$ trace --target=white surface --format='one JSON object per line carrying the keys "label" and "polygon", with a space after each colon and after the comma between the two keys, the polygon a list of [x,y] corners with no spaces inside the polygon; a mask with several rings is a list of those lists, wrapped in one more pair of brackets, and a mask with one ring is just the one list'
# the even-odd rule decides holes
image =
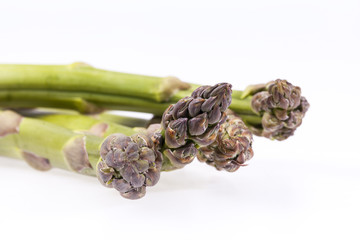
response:
{"label": "white surface", "polygon": [[284,142],[274,142],[258,138],[254,142],[255,155],[249,165],[232,174],[217,171],[197,162],[177,172],[163,174],[158,185],[148,189],[146,197],[138,201],[123,200],[115,191],[102,188],[95,179],[58,170],[42,173],[33,170],[23,162],[0,158],[0,239],[69,239],[73,237],[93,239],[134,239],[138,238],[155,239],[211,239],[359,239],[360,193],[359,116],[360,12],[359,1],[210,1],[76,1],[0,1],[0,63],[13,63],[67,64],[76,61],[84,61],[100,68],[159,76],[174,75],[186,81],[211,84],[224,81],[232,82],[234,89],[241,89],[251,83],[265,82],[277,78],[284,78],[301,87],[311,106],[303,124],[292,138]]}

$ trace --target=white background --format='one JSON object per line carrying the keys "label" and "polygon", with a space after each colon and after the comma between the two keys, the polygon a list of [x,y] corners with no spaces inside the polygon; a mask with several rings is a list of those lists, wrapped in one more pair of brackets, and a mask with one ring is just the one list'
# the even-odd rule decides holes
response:
{"label": "white background", "polygon": [[142,200],[132,201],[122,199],[115,191],[103,188],[96,179],[59,170],[43,173],[35,171],[22,162],[10,159],[0,158],[0,239],[84,239],[206,239],[359,239],[360,193],[359,121],[360,41],[360,1],[319,1],[313,0],[291,1],[129,1],[80,1],[71,0],[54,1],[2,1],[0,3],[0,63],[66,64],[76,61],[84,61],[96,67],[119,71],[159,76],[175,75],[185,81],[208,84],[226,81],[232,83],[235,89],[242,89],[249,84],[265,82],[278,78],[284,78],[300,87],[312,106],[295,136],[283,142],[255,138],[254,148],[255,154],[249,165],[234,173],[218,172],[204,164],[196,162],[177,172],[164,173],[158,185],[150,189]]}

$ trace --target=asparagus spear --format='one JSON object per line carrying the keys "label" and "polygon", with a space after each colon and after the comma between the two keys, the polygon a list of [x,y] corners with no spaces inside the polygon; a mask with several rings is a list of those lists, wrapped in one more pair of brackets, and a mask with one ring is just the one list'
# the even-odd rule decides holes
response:
{"label": "asparagus spear", "polygon": [[[68,129],[42,120],[23,117],[11,111],[5,111],[0,113],[0,121],[2,124],[0,130],[0,155],[26,160],[25,161],[31,166],[38,170],[46,171],[54,167],[72,171],[83,174],[93,176],[98,176],[100,182],[109,187],[113,187],[120,192],[123,197],[131,199],[137,199],[144,196],[146,187],[155,185],[159,179],[162,160],[162,155],[157,149],[152,140],[147,135],[139,133],[128,136],[119,133],[111,135],[103,142],[103,138],[92,135],[88,135],[78,132],[74,132]],[[103,163],[105,162],[112,167],[104,168]],[[110,151],[114,151],[114,158],[111,157]]]}
{"label": "asparagus spear", "polygon": [[[0,106],[7,107],[35,107],[39,106],[75,109],[81,112],[92,113],[100,112],[106,109],[114,109],[149,112],[161,116],[170,103],[174,103],[187,96],[198,86],[194,84],[185,83],[175,78],[160,78],[129,74],[118,73],[96,69],[86,64],[76,63],[67,66],[11,65],[0,65]],[[301,96],[300,88],[293,86],[285,80],[277,80],[266,84],[262,84],[248,87],[245,91],[234,91],[232,103],[230,108],[243,118],[250,130],[257,135],[272,139],[283,140],[294,134],[295,129],[300,125],[309,105],[305,98]],[[290,105],[283,102],[294,101]]]}
{"label": "asparagus spear", "polygon": [[[232,101],[230,107],[233,110],[231,114],[240,118],[249,128],[252,133],[258,136],[262,136],[271,139],[280,140],[278,141],[284,140],[293,135],[296,129],[300,126],[305,115],[310,106],[305,97],[301,96],[301,90],[299,86],[294,86],[286,80],[277,79],[266,84],[251,85],[244,90],[246,91],[233,91],[232,96]],[[175,101],[180,97],[188,93],[188,91],[179,91],[176,95],[172,97],[171,101]],[[161,111],[163,107],[161,104],[153,103],[151,109],[157,109]],[[156,114],[157,110],[149,110]],[[192,88],[197,85],[192,84]]]}
{"label": "asparagus spear", "polygon": [[106,94],[98,93],[92,93],[76,91],[71,91],[37,90],[31,89],[27,90],[7,89],[2,89],[0,86],[0,107],[11,108],[30,108],[43,107],[50,108],[69,109],[76,110],[82,113],[100,113],[106,110],[125,110],[152,113],[156,115],[161,116],[164,111],[168,107],[170,103],[160,103],[140,98]]}
{"label": "asparagus spear", "polygon": [[[11,111],[2,111],[0,115],[1,128],[0,132],[1,142],[7,142],[7,147],[11,143],[21,155],[28,153],[41,158],[47,159],[47,166],[42,169],[48,170],[51,166],[88,175],[95,175],[95,167],[98,160],[97,153],[98,147],[103,139],[92,136],[87,137],[83,134],[73,132],[69,130],[53,124],[39,120],[23,117]],[[28,160],[25,156],[23,160]]]}

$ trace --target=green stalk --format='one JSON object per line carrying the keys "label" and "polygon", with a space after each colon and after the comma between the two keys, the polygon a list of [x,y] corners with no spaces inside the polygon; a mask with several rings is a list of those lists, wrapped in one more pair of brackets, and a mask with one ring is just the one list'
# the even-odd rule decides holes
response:
{"label": "green stalk", "polygon": [[[100,138],[103,140],[96,142],[92,141],[87,144],[87,152],[93,156],[98,160],[100,157],[98,150],[101,142],[107,137],[113,134],[120,133],[129,136],[133,135],[137,133],[146,132],[146,129],[142,126],[133,128],[122,125],[109,121],[105,121],[96,119],[91,116],[87,116],[78,114],[69,114],[71,113],[63,114],[58,114],[54,113],[48,114],[33,114],[29,113],[25,113],[29,116],[32,116],[33,120],[40,122],[46,123],[45,125],[51,124],[52,128],[55,125],[62,129],[66,128],[66,132],[73,132],[77,133],[82,134],[88,138],[94,138],[95,140]],[[165,171],[175,169],[171,162],[169,162],[167,158],[165,158],[162,170]],[[57,133],[53,132],[52,135],[53,137],[57,138]],[[31,118],[22,118],[29,122]],[[123,121],[127,117],[122,117]],[[43,156],[42,154],[39,155]]]}
{"label": "green stalk", "polygon": [[0,89],[7,90],[17,89],[18,90],[48,90],[77,91],[95,93],[111,94],[134,97],[152,100],[159,102],[167,101],[176,91],[189,88],[188,84],[180,81],[179,79],[172,77],[165,77],[165,78],[123,73],[108,71],[94,68],[84,63],[76,63],[68,65],[14,65],[8,64],[0,65]]}
{"label": "green stalk", "polygon": [[[44,107],[76,110],[82,113],[98,113],[105,110],[124,110],[151,113],[160,117],[170,104],[175,102],[167,103],[158,103],[153,101],[136,98],[111,95],[82,92],[68,92],[60,91],[38,90],[0,90],[0,107],[21,108],[29,108]],[[230,109],[234,110],[237,114],[254,114],[254,113],[251,107],[251,98],[249,97],[243,100],[237,99],[233,99]],[[172,101],[179,97],[179,99],[182,95],[187,96],[191,95],[191,93],[180,92],[183,94],[172,97]]]}
{"label": "green stalk", "polygon": [[6,157],[18,159],[23,159],[23,156],[21,155],[21,151],[20,149],[16,147],[16,143],[14,138],[11,136],[7,136],[5,137],[0,137],[0,155],[4,157]]}
{"label": "green stalk", "polygon": [[82,92],[68,92],[60,91],[38,90],[0,90],[0,107],[21,108],[26,108],[45,107],[77,110],[82,113],[98,113],[105,110],[125,110],[152,113],[158,115],[162,115],[163,111],[168,107],[169,103],[158,103],[153,101],[136,98],[102,94]]}
{"label": "green stalk", "polygon": [[[99,114],[95,114],[83,115],[76,111],[68,110],[55,109],[43,108],[37,108],[35,109],[17,109],[16,112],[23,116],[41,119],[44,118],[44,119],[48,118],[49,119],[54,118],[54,123],[58,125],[67,124],[73,124],[76,126],[69,128],[74,129],[85,129],[89,130],[89,126],[105,124],[111,123],[109,124],[122,125],[120,126],[115,126],[118,128],[118,132],[123,132],[127,131],[131,128],[144,128],[148,127],[151,123],[160,123],[161,119],[154,120],[155,118],[150,119],[146,119],[120,115],[114,113],[108,112],[104,112]],[[84,123],[82,119],[86,116],[90,119],[88,123]],[[57,115],[65,115],[62,117],[58,119]],[[132,132],[130,133],[126,133],[126,135],[130,135],[134,133]],[[68,119],[69,120],[73,120],[73,122],[71,121],[68,123]]]}
{"label": "green stalk", "polygon": [[260,116],[250,115],[243,114],[242,116],[241,114],[241,119],[246,123],[249,125],[255,125],[253,126],[261,125],[262,123],[262,118]]}
{"label": "green stalk", "polygon": [[36,107],[50,108],[69,109],[78,111],[82,113],[95,113],[103,111],[102,108],[85,100],[75,93],[57,92],[29,90],[0,90],[0,106],[8,108],[38,108]]}
{"label": "green stalk", "polygon": [[102,137],[106,137],[112,134],[117,133],[121,133],[129,136],[137,132],[132,128],[118,124],[108,121],[104,121],[93,118],[88,116],[72,114],[49,114],[47,115],[41,115],[36,118],[51,123],[52,123],[65,128],[72,130],[88,133],[98,136]]}
{"label": "green stalk", "polygon": [[129,127],[146,127],[151,124],[151,120],[138,118],[126,116],[117,115],[106,112],[103,113],[91,116],[94,117],[96,119],[103,120],[101,121],[109,122],[122,125]]}
{"label": "green stalk", "polygon": [[[38,170],[47,170],[51,167],[54,167],[73,171],[87,175],[95,175],[96,166],[100,156],[99,150],[104,138],[112,134],[119,133],[129,136],[144,130],[140,128],[132,128],[110,122],[106,122],[87,116],[76,114],[60,114],[34,115],[35,118],[23,117],[11,111],[0,111],[0,121],[3,125],[0,128],[0,155],[24,160],[33,166],[42,161],[48,162],[48,166],[44,167],[37,167]],[[32,159],[28,158],[31,153]]]}
{"label": "green stalk", "polygon": [[[85,175],[96,176],[103,185],[115,188],[123,197],[131,199],[137,199],[143,197],[146,191],[146,187],[153,186],[159,181],[162,162],[162,154],[157,151],[154,146],[153,141],[150,137],[143,134],[135,134],[130,137],[123,134],[114,134],[104,139],[94,135],[85,134],[78,131],[73,131],[52,123],[38,119],[23,117],[11,111],[0,112],[0,155],[25,160],[29,165],[38,170],[44,171],[49,170],[53,167],[74,171]],[[67,126],[74,128],[78,127],[81,117],[75,115],[65,116],[63,115],[57,120],[53,117],[46,118],[59,124],[62,120],[69,121],[74,117],[78,119]],[[88,121],[83,121],[87,127],[96,120],[90,117],[83,117]]]}
{"label": "green stalk", "polygon": [[232,92],[232,99],[240,99],[238,100],[243,99],[244,93],[244,91],[234,90]]}
{"label": "green stalk", "polygon": [[251,115],[257,115],[253,109],[251,103],[252,98],[250,97],[247,98],[242,100],[235,98],[232,99],[232,102],[229,108],[235,112],[239,115],[244,115],[242,114]]}
{"label": "green stalk", "polygon": [[98,150],[103,139],[95,136],[90,136],[80,133],[76,133],[70,130],[51,123],[35,119],[23,117],[11,111],[0,112],[0,122],[7,127],[0,128],[0,144],[4,144],[0,149],[2,155],[12,157],[23,159],[36,168],[40,170],[48,170],[53,167],[74,171],[86,175],[95,175],[96,164],[99,158]]}
{"label": "green stalk", "polygon": [[[129,136],[135,134],[135,133],[146,132],[146,128],[140,127],[131,128],[113,122],[100,120],[95,119],[89,116],[80,115],[72,114],[51,114],[47,115],[43,115],[33,116],[38,119],[44,121],[66,128],[71,131],[80,132],[97,136],[102,137],[106,137],[113,134],[121,133]],[[170,161],[165,156],[162,168],[163,171],[173,170],[176,169]],[[165,147],[162,152],[166,150]]]}

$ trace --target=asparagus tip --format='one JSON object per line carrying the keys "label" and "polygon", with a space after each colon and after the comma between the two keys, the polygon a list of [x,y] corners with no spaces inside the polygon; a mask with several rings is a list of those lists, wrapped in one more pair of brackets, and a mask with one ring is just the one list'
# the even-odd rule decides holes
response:
{"label": "asparagus tip", "polygon": [[184,167],[187,164],[193,161],[197,153],[197,146],[205,146],[214,142],[220,126],[226,118],[225,110],[228,108],[231,102],[231,84],[227,83],[220,83],[213,86],[202,86],[194,90],[191,96],[180,99],[176,104],[169,106],[167,110],[163,113],[161,124],[163,131],[165,141],[164,148],[164,154],[171,163],[165,166],[167,170],[171,170]]}
{"label": "asparagus tip", "polygon": [[252,134],[241,119],[241,118],[237,116],[231,111],[227,111],[228,118],[226,120],[220,127],[219,132],[216,137],[216,141],[210,145],[200,148],[197,156],[199,160],[213,166],[218,170],[225,170],[229,172],[234,172],[242,166],[246,166],[245,163],[253,157],[252,142],[253,141]]}
{"label": "asparagus tip", "polygon": [[102,184],[108,187],[112,187],[119,191],[122,196],[129,199],[137,199],[143,197],[146,191],[146,187],[155,185],[158,181],[160,176],[160,171],[162,163],[162,156],[154,147],[152,140],[146,135],[142,133],[135,134],[130,137],[122,134],[115,134],[111,135],[105,139],[101,147],[100,152],[101,158],[97,166],[97,172],[98,178]]}
{"label": "asparagus tip", "polygon": [[261,136],[277,140],[284,140],[293,135],[297,127],[301,125],[303,119],[309,107],[310,106],[305,97],[301,96],[301,91],[300,87],[292,85],[292,84],[285,80],[277,79],[277,80],[270,82],[266,85],[266,89],[255,94],[252,99],[252,108],[262,116],[262,125]]}

